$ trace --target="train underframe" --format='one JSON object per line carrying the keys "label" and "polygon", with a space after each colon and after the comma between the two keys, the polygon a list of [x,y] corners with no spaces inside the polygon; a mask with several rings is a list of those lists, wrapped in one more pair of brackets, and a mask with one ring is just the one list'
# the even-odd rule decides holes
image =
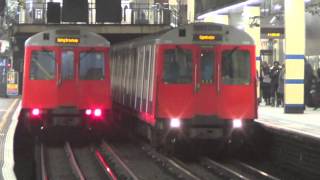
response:
{"label": "train underframe", "polygon": [[225,120],[219,119],[215,117],[208,117],[201,116],[190,119],[184,119],[181,123],[179,127],[172,128],[169,119],[157,119],[155,126],[152,126],[145,123],[140,123],[139,122],[140,126],[146,126],[146,135],[154,148],[159,149],[163,149],[167,152],[173,152],[182,147],[182,151],[188,150],[192,152],[197,152],[201,149],[203,149],[199,151],[205,152],[206,149],[210,153],[222,151],[226,150],[226,148],[231,149],[231,151],[236,151],[242,148],[250,139],[253,133],[252,128],[253,124],[253,120],[243,120],[241,123],[241,127],[234,127],[233,120]]}
{"label": "train underframe", "polygon": [[91,116],[86,114],[86,110],[80,110],[76,108],[57,108],[55,109],[50,109],[40,110],[34,114],[33,109],[22,109],[20,113],[19,120],[23,122],[21,123],[27,132],[35,136],[39,136],[42,132],[47,131],[55,130],[72,129],[83,130],[89,132],[93,132],[95,136],[99,136],[101,137],[108,131],[108,127],[112,126],[112,120],[110,110],[101,110],[101,114],[96,117],[93,115]]}

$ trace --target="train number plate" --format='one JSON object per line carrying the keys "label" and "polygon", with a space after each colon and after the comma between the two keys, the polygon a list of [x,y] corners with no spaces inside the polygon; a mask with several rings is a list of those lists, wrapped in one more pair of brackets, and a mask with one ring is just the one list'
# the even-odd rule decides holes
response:
{"label": "train number plate", "polygon": [[67,117],[69,118],[63,117],[57,117],[53,118],[53,126],[76,126],[80,125],[81,121],[80,122],[80,118],[73,118]]}

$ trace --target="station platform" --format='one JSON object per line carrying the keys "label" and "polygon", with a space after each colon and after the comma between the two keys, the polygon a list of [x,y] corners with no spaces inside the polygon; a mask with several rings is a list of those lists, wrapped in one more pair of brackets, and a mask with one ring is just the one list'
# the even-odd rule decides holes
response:
{"label": "station platform", "polygon": [[288,114],[284,113],[284,107],[275,107],[260,105],[258,108],[258,117],[255,121],[267,127],[279,130],[286,131],[300,135],[307,136],[313,138],[320,139],[320,108],[316,110],[312,108],[307,107],[303,114]]}

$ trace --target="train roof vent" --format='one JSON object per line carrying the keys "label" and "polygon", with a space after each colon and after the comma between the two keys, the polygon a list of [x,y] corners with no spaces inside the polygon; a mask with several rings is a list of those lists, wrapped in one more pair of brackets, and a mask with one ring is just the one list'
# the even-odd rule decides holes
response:
{"label": "train roof vent", "polygon": [[48,33],[43,33],[43,40],[49,40],[50,38],[50,34]]}
{"label": "train roof vent", "polygon": [[74,30],[62,29],[60,30],[56,30],[56,34],[59,35],[80,35],[80,30]]}
{"label": "train roof vent", "polygon": [[222,31],[222,29],[223,29],[221,25],[217,25],[211,24],[213,25],[203,24],[195,24],[194,27],[194,31],[201,32],[208,31],[212,32],[210,31]]}
{"label": "train roof vent", "polygon": [[186,29],[179,29],[179,37],[185,37],[186,35]]}

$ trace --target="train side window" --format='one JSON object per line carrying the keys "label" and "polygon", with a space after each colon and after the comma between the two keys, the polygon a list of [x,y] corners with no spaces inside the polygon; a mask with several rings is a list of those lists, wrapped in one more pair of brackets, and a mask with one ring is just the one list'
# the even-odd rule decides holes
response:
{"label": "train side window", "polygon": [[249,51],[240,50],[234,49],[230,50],[226,50],[222,52],[222,80],[224,84],[237,85],[248,85],[250,82],[250,55]]}
{"label": "train side window", "polygon": [[72,51],[62,51],[62,57],[61,61],[62,71],[62,79],[65,80],[73,80],[74,78],[74,52]]}
{"label": "train side window", "polygon": [[200,62],[201,72],[201,82],[207,84],[209,84],[213,82],[214,68],[214,53],[213,51],[209,51],[205,50],[201,52]]}
{"label": "train side window", "polygon": [[83,80],[103,80],[105,77],[105,63],[104,53],[102,52],[95,52],[89,51],[91,52],[81,52],[80,55],[80,79]]}
{"label": "train side window", "polygon": [[32,51],[30,68],[30,72],[29,76],[31,80],[53,80],[55,77],[55,54],[53,51],[43,50],[34,50],[36,51]]}
{"label": "train side window", "polygon": [[174,84],[181,84],[192,83],[192,54],[191,50],[181,49],[169,49],[171,50],[166,50],[164,54],[164,59],[163,80],[165,83]]}

